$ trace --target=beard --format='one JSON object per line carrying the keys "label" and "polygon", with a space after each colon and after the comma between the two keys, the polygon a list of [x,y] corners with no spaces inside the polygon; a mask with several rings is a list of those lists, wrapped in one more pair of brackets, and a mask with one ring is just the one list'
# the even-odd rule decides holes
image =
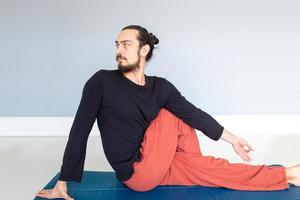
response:
{"label": "beard", "polygon": [[[124,72],[125,73],[138,70],[140,68],[139,63],[140,65],[140,56],[138,56],[138,60],[133,64],[121,65],[123,64],[118,63],[118,69],[120,72]],[[118,56],[117,56],[116,57],[117,62],[120,57]]]}

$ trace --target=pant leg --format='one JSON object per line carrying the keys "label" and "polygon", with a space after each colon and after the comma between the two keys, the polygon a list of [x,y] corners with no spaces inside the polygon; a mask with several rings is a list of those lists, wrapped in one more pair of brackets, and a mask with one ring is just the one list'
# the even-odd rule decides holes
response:
{"label": "pant leg", "polygon": [[170,112],[166,109],[162,108],[159,112],[157,117],[153,120],[151,122],[144,135],[143,141],[140,148],[141,156],[141,161],[133,163],[134,172],[132,176],[127,180],[122,183],[126,184],[130,188],[136,191],[147,191],[152,189],[158,185],[162,180],[168,171],[171,164],[177,148],[179,131],[179,120]]}
{"label": "pant leg", "polygon": [[194,130],[181,120],[165,109],[161,109],[158,116],[152,121],[145,134],[141,149],[142,157],[141,162],[134,162],[134,174],[130,179],[124,182],[130,188],[137,191],[147,191],[152,189],[158,185],[199,185],[215,187],[224,187],[241,190],[279,190],[288,188],[288,184],[286,180],[284,167],[268,167],[264,165],[251,165],[239,163],[233,164],[224,159],[218,158],[211,156],[203,156],[200,151],[199,143]]}
{"label": "pant leg", "polygon": [[179,152],[194,153],[200,155],[202,155],[197,135],[195,129],[190,126],[182,121],[179,117],[178,119],[179,121],[178,127],[179,125],[178,140],[176,151]]}
{"label": "pant leg", "polygon": [[184,122],[179,119],[179,124],[180,130],[177,149],[169,169],[166,175],[159,185],[199,185],[213,187],[223,187],[240,190],[261,190],[265,191],[276,190],[283,190],[289,188],[286,178],[285,166],[279,166],[253,165],[241,163],[230,163],[228,160],[211,156],[206,156],[202,155],[199,144],[199,142],[194,129]]}
{"label": "pant leg", "polygon": [[241,163],[231,163],[224,159],[211,156],[199,156],[195,154],[191,154],[180,152],[176,152],[172,163],[167,174],[159,185],[199,185],[213,187],[225,187],[230,189],[243,190],[271,191],[272,190],[283,190],[289,188],[289,186],[286,180],[285,169],[284,167],[268,167],[264,165],[252,165]]}

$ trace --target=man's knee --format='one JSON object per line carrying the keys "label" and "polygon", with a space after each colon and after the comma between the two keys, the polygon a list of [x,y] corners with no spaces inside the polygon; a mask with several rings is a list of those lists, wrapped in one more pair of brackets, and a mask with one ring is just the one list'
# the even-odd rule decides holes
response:
{"label": "man's knee", "polygon": [[159,112],[160,117],[161,116],[163,116],[164,119],[168,121],[174,119],[176,122],[179,118],[170,111],[164,108],[161,108]]}

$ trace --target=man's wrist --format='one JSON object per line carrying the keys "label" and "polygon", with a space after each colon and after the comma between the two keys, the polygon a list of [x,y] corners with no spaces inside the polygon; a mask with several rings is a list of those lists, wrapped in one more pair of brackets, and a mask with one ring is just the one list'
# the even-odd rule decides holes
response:
{"label": "man's wrist", "polygon": [[234,144],[236,140],[236,136],[231,133],[224,128],[223,132],[221,136],[221,139],[229,143]]}

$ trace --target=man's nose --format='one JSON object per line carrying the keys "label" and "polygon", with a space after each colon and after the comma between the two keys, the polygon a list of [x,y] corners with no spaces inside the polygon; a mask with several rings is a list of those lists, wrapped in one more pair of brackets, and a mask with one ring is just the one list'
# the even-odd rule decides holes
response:
{"label": "man's nose", "polygon": [[121,45],[117,47],[116,46],[116,51],[117,55],[121,55],[123,52],[123,47],[122,49]]}

